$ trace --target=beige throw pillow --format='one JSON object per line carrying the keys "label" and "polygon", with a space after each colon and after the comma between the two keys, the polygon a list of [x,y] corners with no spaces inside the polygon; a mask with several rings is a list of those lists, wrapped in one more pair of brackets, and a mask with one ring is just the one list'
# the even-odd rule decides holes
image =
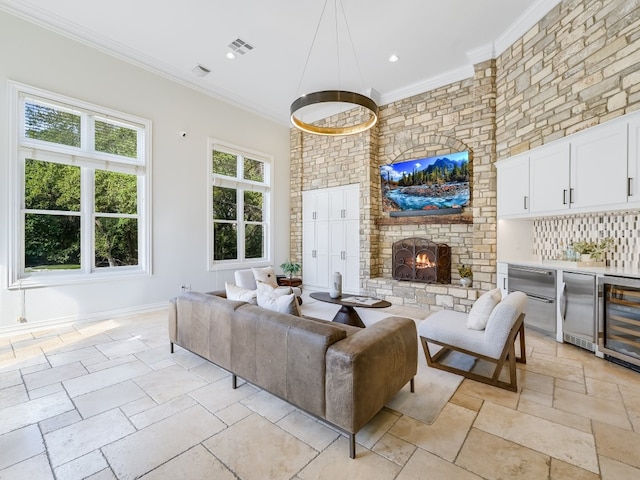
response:
{"label": "beige throw pillow", "polygon": [[258,287],[257,294],[257,302],[258,306],[274,311],[282,313],[286,313],[297,316],[301,316],[298,307],[298,302],[295,294],[293,294],[291,289],[281,288],[275,289],[261,282],[257,282]]}
{"label": "beige throw pillow", "polygon": [[257,290],[249,290],[235,285],[227,282],[225,282],[225,287],[227,299],[231,300],[235,300],[244,301],[253,304],[257,304]]}
{"label": "beige throw pillow", "polygon": [[263,268],[253,268],[251,269],[253,273],[256,283],[261,282],[268,284],[275,288],[278,286],[277,281],[276,275],[274,271],[273,267],[265,267]]}
{"label": "beige throw pillow", "polygon": [[467,322],[467,328],[474,330],[484,330],[492,311],[500,301],[502,296],[500,288],[496,288],[485,293],[479,297],[473,305],[468,315]]}

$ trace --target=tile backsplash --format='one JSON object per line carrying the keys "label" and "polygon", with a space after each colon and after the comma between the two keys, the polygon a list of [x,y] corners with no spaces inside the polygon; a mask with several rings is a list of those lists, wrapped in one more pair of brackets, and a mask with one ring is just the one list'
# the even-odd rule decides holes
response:
{"label": "tile backsplash", "polygon": [[598,241],[607,237],[613,238],[613,246],[606,256],[608,266],[619,268],[640,268],[640,210],[623,212],[610,212],[594,214],[575,215],[535,219],[533,223],[534,239],[534,254],[537,258],[548,259],[558,259],[571,243],[579,241]]}

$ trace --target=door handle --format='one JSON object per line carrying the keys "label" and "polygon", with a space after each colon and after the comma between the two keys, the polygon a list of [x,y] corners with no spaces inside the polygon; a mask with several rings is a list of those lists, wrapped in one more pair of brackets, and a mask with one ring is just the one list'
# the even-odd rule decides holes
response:
{"label": "door handle", "polygon": [[312,258],[317,258],[317,252],[316,250],[312,250]]}
{"label": "door handle", "polygon": [[562,299],[562,311],[561,315],[562,315],[563,322],[566,321],[566,314],[568,303],[566,296],[566,283],[563,282],[563,287],[561,301]]}
{"label": "door handle", "polygon": [[542,270],[524,267],[516,267],[514,268],[510,268],[511,271],[516,272],[524,272],[537,274],[544,275],[548,276],[553,275],[553,271],[547,270]]}
{"label": "door handle", "polygon": [[572,188],[570,188],[569,191],[569,204],[575,203],[574,202],[573,197],[573,193],[574,189]]}
{"label": "door handle", "polygon": [[549,303],[554,303],[554,300],[549,298],[542,297],[535,295],[531,294],[527,294],[527,297],[531,299],[532,300],[544,303],[551,304]]}
{"label": "door handle", "polygon": [[627,196],[632,196],[632,182],[633,178],[629,177],[628,176],[627,191]]}
{"label": "door handle", "polygon": [[563,202],[562,200],[563,205],[566,205],[567,203],[566,194],[567,196],[567,189],[564,189],[563,192]]}
{"label": "door handle", "polygon": [[506,282],[507,278],[505,277],[503,277],[503,289],[505,290],[507,289]]}
{"label": "door handle", "polygon": [[524,196],[524,205],[523,205],[525,210],[529,209],[528,208],[528,196]]}

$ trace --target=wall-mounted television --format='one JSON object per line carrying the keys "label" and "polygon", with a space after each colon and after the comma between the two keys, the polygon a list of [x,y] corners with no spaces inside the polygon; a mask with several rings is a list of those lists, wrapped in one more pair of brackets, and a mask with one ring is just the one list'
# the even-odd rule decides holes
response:
{"label": "wall-mounted television", "polygon": [[469,174],[469,152],[465,151],[438,156],[421,158],[380,166],[383,211],[390,212],[390,216],[400,216],[460,213],[464,207],[469,204],[470,197]]}

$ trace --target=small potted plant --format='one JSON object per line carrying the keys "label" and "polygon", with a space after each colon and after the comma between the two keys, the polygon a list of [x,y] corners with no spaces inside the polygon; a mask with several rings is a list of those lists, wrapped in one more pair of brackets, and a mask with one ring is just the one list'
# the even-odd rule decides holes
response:
{"label": "small potted plant", "polygon": [[467,287],[471,286],[472,282],[472,272],[471,268],[463,264],[459,267],[458,268],[458,272],[461,278],[460,279],[460,284],[465,287]]}
{"label": "small potted plant", "polygon": [[581,255],[581,259],[583,262],[604,261],[606,254],[613,244],[613,238],[607,237],[598,242],[583,241],[575,242],[573,245],[574,250]]}
{"label": "small potted plant", "polygon": [[301,265],[298,263],[288,261],[280,265],[280,267],[285,274],[290,279],[295,275],[299,273],[301,269]]}

